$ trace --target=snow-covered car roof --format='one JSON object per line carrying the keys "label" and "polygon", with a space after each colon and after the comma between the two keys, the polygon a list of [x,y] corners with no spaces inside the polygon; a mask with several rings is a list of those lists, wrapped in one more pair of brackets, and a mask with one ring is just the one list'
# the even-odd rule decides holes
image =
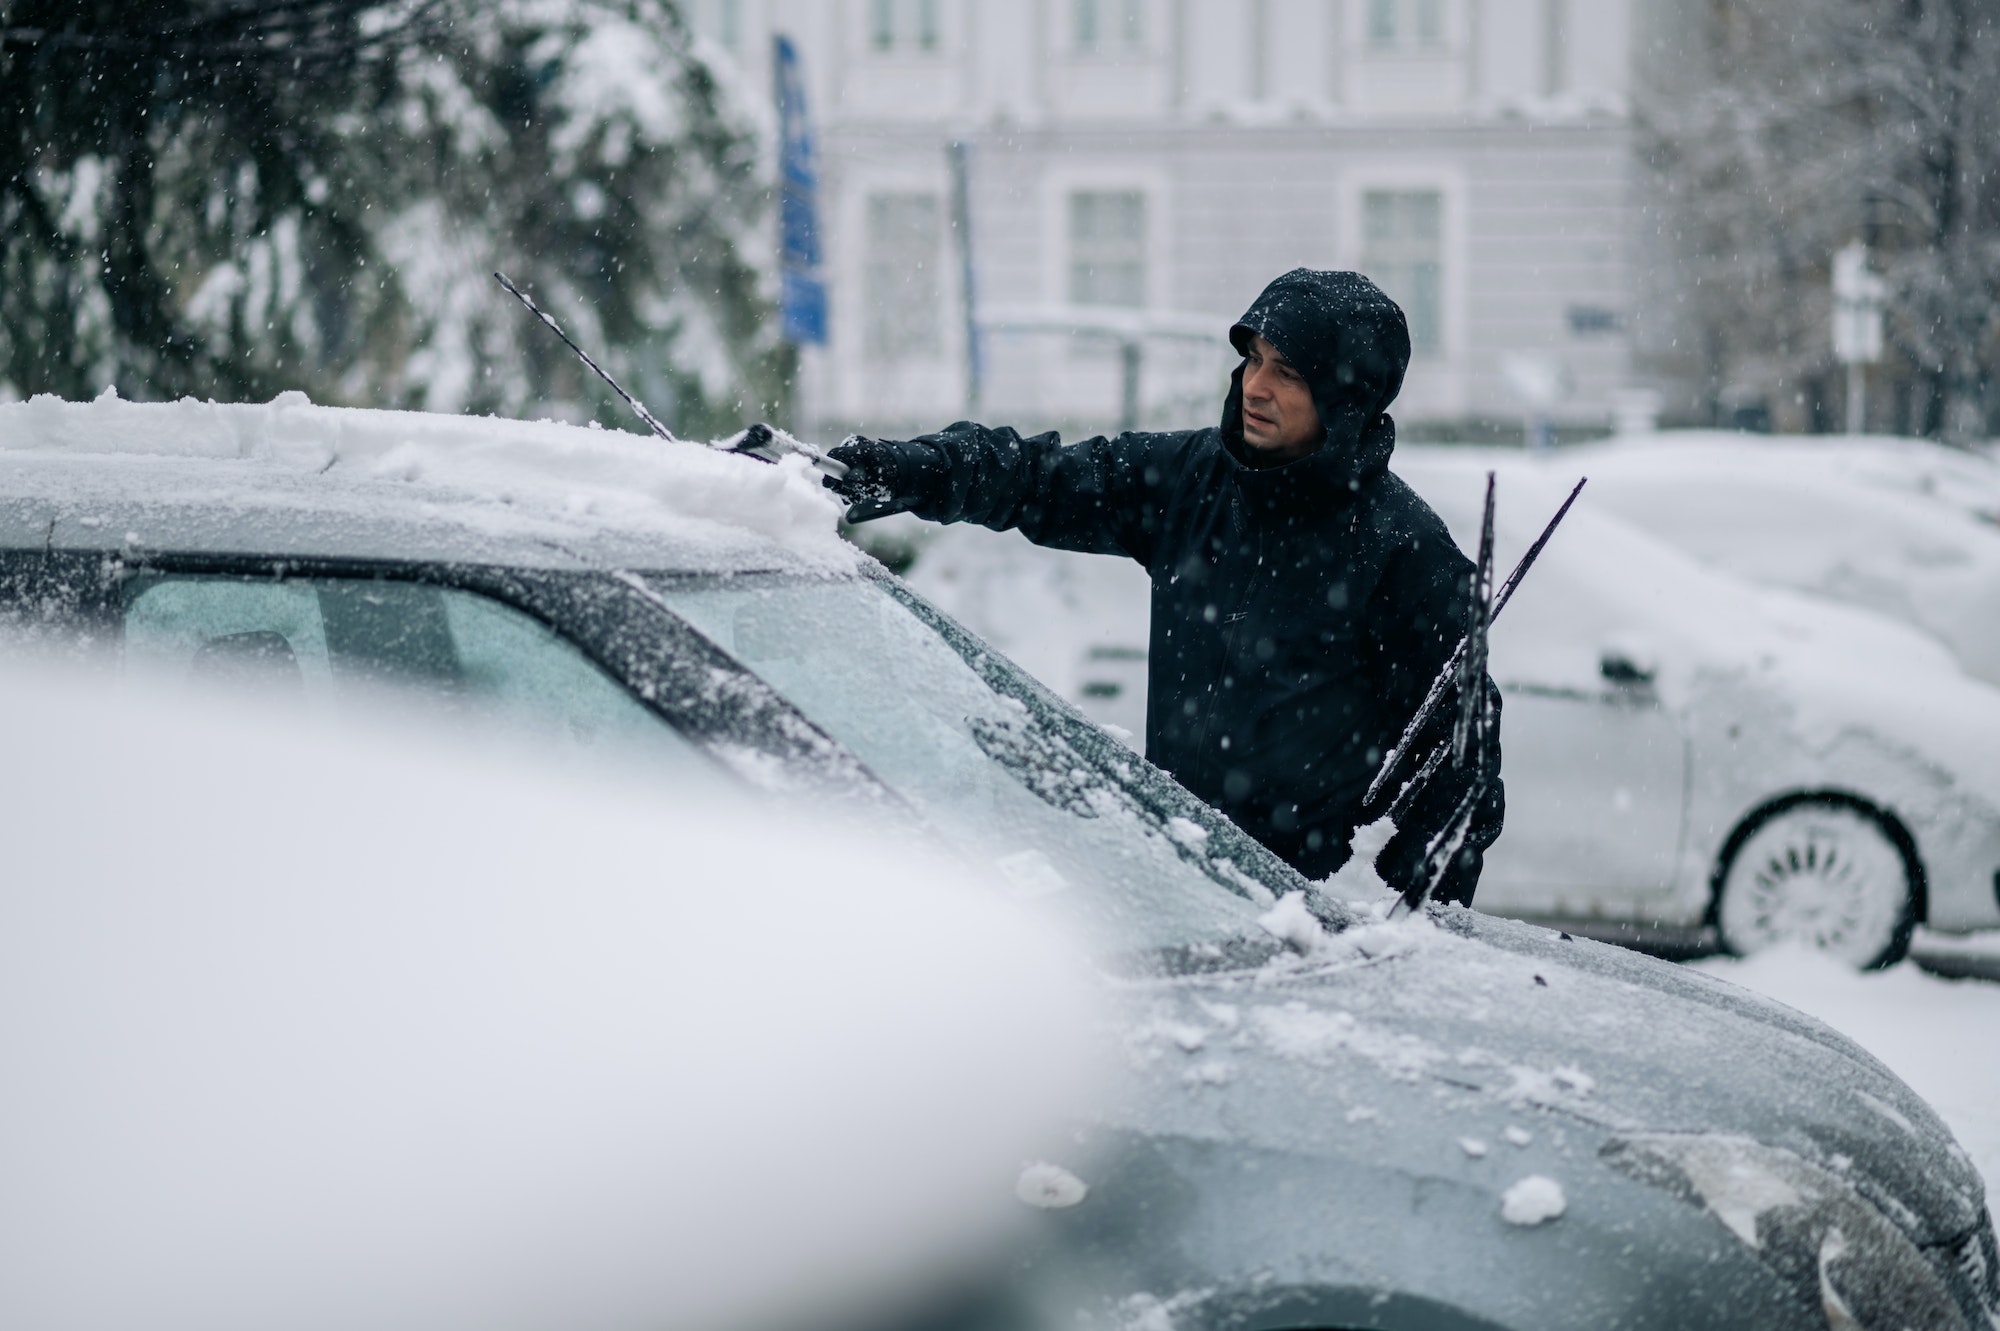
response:
{"label": "snow-covered car roof", "polygon": [[1768,438],[1709,432],[1680,432],[1612,440],[1538,456],[1504,455],[1508,468],[1587,473],[1592,476],[1591,502],[1713,565],[1746,578],[1868,608],[1922,629],[1947,644],[1970,673],[2000,684],[2000,465],[1987,456],[1918,439]]}
{"label": "snow-covered car roof", "polygon": [[[1927,635],[1876,613],[1743,580],[1599,508],[1589,487],[1493,630],[1493,671],[1504,688],[1511,672],[1549,682],[1596,683],[1600,648],[1627,650],[1654,671],[1662,697],[1680,703],[1700,682],[1729,677],[1764,686],[1793,709],[1792,726],[1812,747],[1822,752],[1862,728],[1917,751],[1990,800],[2000,800],[2000,762],[1991,740],[2000,730],[2000,690],[1967,675],[1944,647]],[[1566,452],[1549,461],[1482,448],[1400,450],[1394,468],[1438,510],[1462,545],[1476,541],[1485,473],[1498,472],[1497,554],[1501,568],[1510,566],[1587,467]]]}
{"label": "snow-covered car roof", "polygon": [[567,424],[316,406],[296,392],[264,404],[130,403],[108,394],[91,403],[74,403],[47,396],[0,406],[0,544],[102,549],[106,544],[220,554],[256,550],[310,557],[403,558],[560,567],[608,566],[698,571],[756,568],[835,574],[855,571],[859,555],[837,535],[838,506],[802,457],[769,464],[699,446]]}

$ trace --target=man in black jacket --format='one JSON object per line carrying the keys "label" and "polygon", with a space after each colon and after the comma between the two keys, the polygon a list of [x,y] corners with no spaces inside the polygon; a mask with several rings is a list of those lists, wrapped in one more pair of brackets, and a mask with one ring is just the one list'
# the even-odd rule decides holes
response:
{"label": "man in black jacket", "polygon": [[[1332,873],[1348,856],[1369,783],[1463,633],[1472,569],[1438,516],[1386,467],[1395,439],[1388,408],[1401,387],[1411,348],[1403,311],[1362,275],[1297,269],[1273,281],[1229,333],[1244,361],[1234,373],[1219,428],[1094,438],[1065,448],[1054,433],[1029,438],[965,422],[911,441],[854,439],[832,451],[851,470],[832,487],[851,503],[850,521],[906,510],[931,520],[1018,529],[1039,545],[1133,557],[1152,575],[1147,756],[1312,879]],[[1468,791],[1475,772],[1446,764],[1376,861],[1383,878],[1399,890],[1420,877],[1426,847]],[[1461,850],[1441,881],[1437,897],[1469,904],[1503,813],[1496,725],[1485,759],[1490,784]]]}

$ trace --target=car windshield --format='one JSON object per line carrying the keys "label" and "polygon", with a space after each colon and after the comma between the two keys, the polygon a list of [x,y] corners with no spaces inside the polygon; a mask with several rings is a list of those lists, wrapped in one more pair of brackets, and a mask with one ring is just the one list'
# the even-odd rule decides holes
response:
{"label": "car windshield", "polygon": [[921,602],[887,581],[825,581],[741,576],[725,580],[649,579],[668,606],[854,753],[870,770],[962,849],[991,864],[1005,883],[1024,897],[1044,897],[1079,920],[1099,944],[1120,953],[1187,952],[1189,961],[1242,959],[1230,940],[1252,940],[1259,950],[1271,942],[1254,921],[1277,892],[1301,885],[1292,871],[1237,829]]}

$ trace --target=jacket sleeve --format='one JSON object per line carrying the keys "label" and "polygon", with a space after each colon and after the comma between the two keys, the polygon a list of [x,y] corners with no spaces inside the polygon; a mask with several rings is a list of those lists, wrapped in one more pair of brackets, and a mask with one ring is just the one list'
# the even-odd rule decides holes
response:
{"label": "jacket sleeve", "polygon": [[[1397,553],[1376,593],[1378,612],[1370,615],[1369,646],[1384,684],[1385,732],[1395,741],[1463,635],[1473,568],[1441,532]],[[1378,870],[1391,886],[1402,891],[1422,876],[1428,847],[1482,782],[1469,831],[1433,899],[1470,905],[1483,867],[1483,852],[1500,836],[1506,800],[1500,774],[1500,695],[1489,675],[1481,679],[1495,721],[1488,742],[1476,760],[1457,767],[1448,759],[1405,815],[1378,860]],[[1419,736],[1398,777],[1407,780],[1438,743],[1449,743],[1458,707],[1452,694]]]}
{"label": "jacket sleeve", "polygon": [[938,522],[968,521],[998,530],[1017,529],[1037,544],[1085,552],[1127,555],[1151,567],[1165,496],[1184,454],[1185,435],[1128,433],[1113,438],[1097,437],[1065,447],[1054,432],[1023,439],[1015,430],[961,422],[935,434],[890,444],[897,457],[895,486],[899,508]]}

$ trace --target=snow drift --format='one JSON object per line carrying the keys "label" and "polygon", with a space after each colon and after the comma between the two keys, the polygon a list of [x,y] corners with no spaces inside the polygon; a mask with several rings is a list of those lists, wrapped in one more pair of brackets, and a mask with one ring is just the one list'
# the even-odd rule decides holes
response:
{"label": "snow drift", "polygon": [[812,1324],[987,1252],[1017,1211],[1013,1182],[1052,1115],[1077,1110],[1094,999],[1066,945],[949,866],[787,812],[666,786],[561,784],[485,748],[468,757],[407,733],[323,732],[278,713],[83,691],[15,664],[0,672],[0,708],[12,756],[0,778],[10,864],[0,895],[0,1051],[10,1083],[0,1121],[0,1323],[26,1331],[203,1328],[536,1328]]}

